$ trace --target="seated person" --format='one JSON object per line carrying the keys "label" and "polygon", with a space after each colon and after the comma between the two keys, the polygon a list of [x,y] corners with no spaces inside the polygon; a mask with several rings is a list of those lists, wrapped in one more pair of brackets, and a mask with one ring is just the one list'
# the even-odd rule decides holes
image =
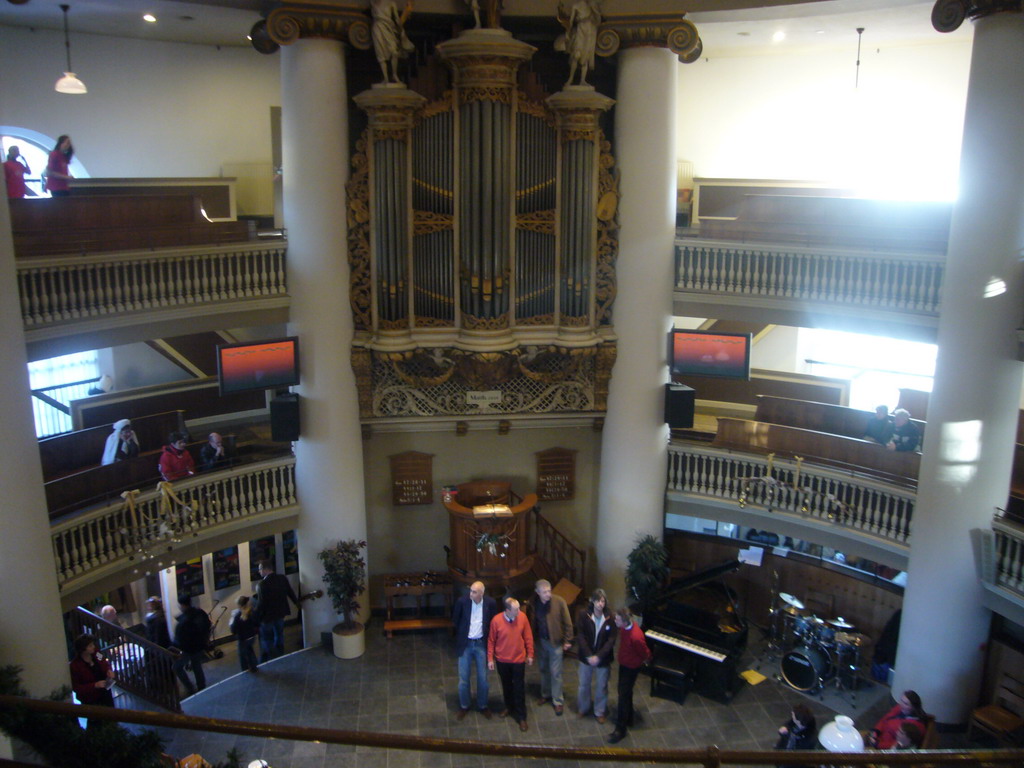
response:
{"label": "seated person", "polygon": [[783,726],[778,729],[779,737],[774,749],[782,750],[812,750],[817,748],[817,732],[815,716],[804,703],[797,703],[792,708],[791,717]]}
{"label": "seated person", "polygon": [[172,432],[169,437],[169,444],[164,446],[163,451],[160,457],[158,467],[161,475],[164,480],[169,482],[188,477],[195,474],[195,464],[193,458],[186,448],[188,440],[187,435],[181,432]]}
{"label": "seated person", "polygon": [[893,422],[889,415],[887,406],[883,405],[878,405],[875,410],[875,416],[868,422],[863,438],[877,443],[881,445],[886,445],[890,442],[893,432]]}
{"label": "seated person", "polygon": [[903,692],[897,704],[884,715],[875,725],[866,740],[867,746],[883,750],[890,750],[896,743],[896,735],[903,724],[909,722],[915,724],[923,731],[926,726],[927,716],[922,707],[920,696],[914,691],[908,690]]}
{"label": "seated person", "polygon": [[138,439],[133,430],[129,419],[121,419],[113,424],[113,431],[107,438],[101,462],[102,465],[108,465],[121,460],[138,456],[140,451]]}
{"label": "seated person", "polygon": [[906,721],[899,728],[896,733],[895,743],[890,751],[915,751],[921,749],[924,739],[925,731],[925,727],[914,722]]}
{"label": "seated person", "polygon": [[918,428],[910,420],[910,413],[904,409],[896,409],[893,413],[894,420],[892,437],[886,448],[890,450],[903,452],[916,451],[920,441],[920,434]]}
{"label": "seated person", "polygon": [[218,433],[214,432],[209,434],[208,441],[200,450],[200,469],[204,471],[214,470],[227,465],[228,463],[222,436]]}

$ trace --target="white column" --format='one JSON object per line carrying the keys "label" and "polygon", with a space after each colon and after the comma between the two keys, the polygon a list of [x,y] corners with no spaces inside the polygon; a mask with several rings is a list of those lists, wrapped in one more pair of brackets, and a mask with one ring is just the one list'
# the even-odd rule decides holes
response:
{"label": "white column", "polygon": [[[283,174],[288,250],[291,331],[300,338],[301,383],[297,390],[300,395],[301,435],[295,447],[298,501],[302,509],[298,529],[301,585],[304,591],[324,587],[318,552],[337,539],[367,538],[361,433],[355,379],[350,360],[353,323],[349,300],[345,185],[349,170],[348,109],[343,44],[334,40],[310,38],[282,47],[282,94]],[[327,596],[304,604],[303,623],[306,646],[316,645],[338,620]]]}
{"label": "white column", "polygon": [[623,606],[625,560],[639,534],[652,533],[660,538],[663,528],[668,429],[663,420],[663,388],[668,379],[667,335],[672,323],[673,246],[675,231],[675,109],[678,57],[666,48],[638,47],[620,53],[615,124],[617,166],[621,169],[620,183],[618,285],[613,317],[619,352],[611,378],[607,413],[602,438],[596,547],[598,585],[608,590],[610,603]]}
{"label": "white column", "polygon": [[1024,18],[1019,13],[1001,13],[976,21],[965,121],[959,195],[953,214],[939,328],[939,350],[934,388],[929,407],[895,677],[894,694],[914,688],[940,723],[965,722],[975,703],[989,625],[989,612],[981,606],[982,593],[970,538],[972,529],[990,528],[994,509],[1005,505],[1010,481],[1022,377],[1015,330],[1022,321],[1024,234],[1024,137],[1019,129],[1024,103]]}
{"label": "white column", "polygon": [[4,416],[0,421],[0,444],[4,445],[6,456],[0,464],[0,527],[0,577],[6,585],[0,596],[0,664],[22,666],[22,683],[33,696],[44,696],[60,686],[70,684],[67,652],[47,507],[43,490],[41,465],[33,421],[24,336],[10,227],[9,209],[5,201],[0,207],[0,388],[5,398]]}

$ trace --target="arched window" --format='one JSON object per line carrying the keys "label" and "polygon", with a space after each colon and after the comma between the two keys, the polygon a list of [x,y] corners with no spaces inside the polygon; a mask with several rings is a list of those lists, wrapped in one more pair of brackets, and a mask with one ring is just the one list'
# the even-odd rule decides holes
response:
{"label": "arched window", "polygon": [[[43,188],[42,173],[47,167],[49,154],[56,144],[56,139],[29,129],[12,126],[0,126],[0,143],[2,147],[3,160],[7,160],[7,152],[13,146],[17,146],[31,171],[25,176],[28,197],[50,197],[49,193]],[[71,174],[77,178],[87,178],[90,174],[75,156],[70,163]]]}

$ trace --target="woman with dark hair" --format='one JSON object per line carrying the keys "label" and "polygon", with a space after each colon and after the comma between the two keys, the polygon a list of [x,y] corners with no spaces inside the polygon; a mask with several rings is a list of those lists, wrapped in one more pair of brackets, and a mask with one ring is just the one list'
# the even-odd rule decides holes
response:
{"label": "woman with dark hair", "polygon": [[897,733],[902,725],[907,722],[911,722],[925,729],[927,722],[927,716],[923,709],[921,699],[915,691],[905,690],[896,705],[885,714],[876,724],[868,736],[867,746],[883,750],[890,749],[896,742]]}
{"label": "woman with dark hair", "polygon": [[815,716],[804,703],[797,703],[792,707],[790,719],[778,730],[779,737],[774,749],[783,750],[814,750],[817,743],[817,732]]}
{"label": "woman with dark hair", "polygon": [[608,685],[616,635],[614,621],[608,609],[606,592],[602,589],[596,589],[591,596],[587,610],[580,613],[577,620],[576,631],[579,665],[578,696],[578,711],[581,718],[586,717],[591,708],[591,696],[593,687],[593,713],[599,723],[606,723],[608,695]]}
{"label": "woman with dark hair", "polygon": [[84,634],[75,639],[73,646],[75,655],[69,664],[73,690],[80,703],[88,705],[98,705],[114,707],[114,701],[111,689],[114,684],[114,675],[110,665],[97,650],[97,639],[93,635]]}
{"label": "woman with dark hair", "polygon": [[70,137],[66,135],[61,135],[49,156],[46,172],[46,188],[54,197],[70,195],[69,181],[74,177],[70,174],[69,165],[74,153]]}
{"label": "woman with dark hair", "polygon": [[184,432],[171,432],[169,439],[169,444],[164,446],[158,465],[161,476],[164,480],[169,482],[188,477],[195,474],[195,462],[187,449],[188,437]]}

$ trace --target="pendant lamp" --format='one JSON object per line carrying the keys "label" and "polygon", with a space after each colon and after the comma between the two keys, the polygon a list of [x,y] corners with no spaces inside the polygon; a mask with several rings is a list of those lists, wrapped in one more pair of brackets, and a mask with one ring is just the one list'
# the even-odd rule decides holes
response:
{"label": "pendant lamp", "polygon": [[856,753],[864,751],[864,739],[854,726],[852,718],[844,715],[838,715],[834,720],[823,726],[819,732],[819,741],[823,747],[830,752]]}
{"label": "pendant lamp", "polygon": [[64,32],[67,62],[67,67],[62,77],[58,79],[55,85],[55,90],[60,93],[73,94],[83,94],[87,93],[87,89],[84,83],[78,79],[72,69],[71,62],[67,15],[70,6],[66,4],[61,4],[60,7],[63,13],[64,19]]}

